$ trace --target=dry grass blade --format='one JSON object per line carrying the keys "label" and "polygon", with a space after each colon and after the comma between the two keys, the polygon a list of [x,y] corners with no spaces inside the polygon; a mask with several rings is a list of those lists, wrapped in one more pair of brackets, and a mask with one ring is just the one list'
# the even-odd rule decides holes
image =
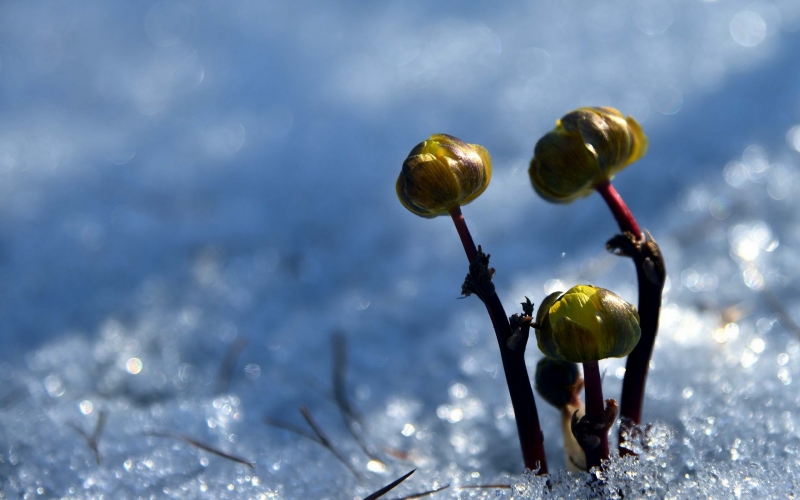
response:
{"label": "dry grass blade", "polygon": [[414,469],[409,472],[403,476],[394,481],[368,496],[363,499],[365,500],[375,500],[381,497],[403,482],[414,473],[417,469]]}
{"label": "dry grass blade", "polygon": [[67,424],[85,438],[89,447],[93,452],[95,456],[97,464],[101,465],[102,461],[99,449],[99,440],[104,430],[107,417],[107,412],[101,409],[98,413],[97,421],[95,425],[95,429],[91,435],[85,432],[75,424],[71,423]]}
{"label": "dry grass blade", "polygon": [[451,485],[446,485],[439,488],[420,493],[418,493],[407,496],[393,500],[411,500],[431,495],[449,488]]}
{"label": "dry grass blade", "polygon": [[761,293],[761,295],[769,308],[777,315],[780,322],[784,327],[796,335],[800,335],[800,326],[792,318],[789,312],[775,294],[770,290],[765,288]]}
{"label": "dry grass blade", "polygon": [[278,419],[274,419],[269,417],[265,417],[264,421],[266,425],[288,431],[312,441],[325,447],[325,444],[319,440],[317,436],[304,429],[287,422]]}
{"label": "dry grass blade", "polygon": [[456,488],[460,490],[467,489],[511,489],[512,487],[511,485],[503,484],[489,484],[485,485],[470,485],[460,486]]}
{"label": "dry grass blade", "polygon": [[248,343],[247,338],[239,337],[231,343],[227,350],[220,366],[215,386],[216,393],[219,394],[228,392],[235,368],[241,355]]}
{"label": "dry grass blade", "polygon": [[247,466],[253,469],[255,468],[255,464],[245,459],[225,452],[185,435],[180,435],[179,437],[186,442],[198,448],[218,456]]}
{"label": "dry grass blade", "polygon": [[341,453],[333,446],[320,427],[316,422],[310,412],[306,407],[301,405],[299,409],[304,418],[313,431],[318,440],[317,442],[327,449],[341,462],[359,479],[363,478],[359,473]]}
{"label": "dry grass blade", "polygon": [[354,419],[353,411],[346,396],[345,383],[345,375],[347,362],[346,343],[346,337],[340,332],[332,334],[331,343],[333,362],[333,368],[332,375],[334,395],[336,401],[339,406],[341,411]]}
{"label": "dry grass blade", "polygon": [[331,343],[333,359],[333,370],[332,377],[334,398],[345,426],[363,452],[372,460],[380,461],[375,451],[370,448],[364,440],[361,432],[364,427],[363,420],[356,410],[351,405],[347,396],[345,376],[346,372],[347,362],[346,337],[340,331],[332,335]]}
{"label": "dry grass blade", "polygon": [[104,410],[100,410],[98,413],[98,418],[95,427],[95,429],[91,437],[93,442],[97,442],[104,431],[107,420],[107,412]]}
{"label": "dry grass blade", "polygon": [[21,386],[17,386],[10,391],[1,398],[0,399],[0,408],[5,409],[9,409],[16,405],[28,397],[29,393],[27,389]]}
{"label": "dry grass blade", "polygon": [[218,449],[210,445],[195,439],[187,435],[179,434],[174,434],[163,432],[151,432],[146,435],[165,438],[178,439],[183,441],[190,445],[207,452],[228,460],[245,465],[255,470],[255,464],[243,458],[228,453]]}

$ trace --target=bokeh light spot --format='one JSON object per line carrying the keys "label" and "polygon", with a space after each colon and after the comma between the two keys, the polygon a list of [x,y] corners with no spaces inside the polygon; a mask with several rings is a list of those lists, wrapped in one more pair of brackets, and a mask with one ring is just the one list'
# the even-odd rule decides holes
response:
{"label": "bokeh light spot", "polygon": [[735,14],[730,24],[730,33],[736,43],[745,47],[753,47],[758,45],[765,39],[767,32],[767,27],[763,18],[757,13],[750,11],[742,11]]}

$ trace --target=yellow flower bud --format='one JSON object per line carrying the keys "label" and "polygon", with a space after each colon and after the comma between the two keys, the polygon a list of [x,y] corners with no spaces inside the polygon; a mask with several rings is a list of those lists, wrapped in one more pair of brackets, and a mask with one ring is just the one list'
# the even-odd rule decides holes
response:
{"label": "yellow flower bud", "polygon": [[630,353],[638,342],[641,335],[638,313],[634,307],[610,291],[588,285],[577,285],[565,293],[557,292],[550,295],[542,302],[537,313],[537,322],[540,328],[536,330],[538,347],[545,355],[557,360],[581,363],[600,360],[610,357],[623,357]]}
{"label": "yellow flower bud", "polygon": [[456,138],[445,134],[435,134],[412,150],[404,162],[396,184],[397,195],[401,203],[411,212],[422,217],[431,218],[442,215],[447,215],[453,207],[465,205],[479,196],[489,184],[492,169],[490,155],[486,149],[477,144],[467,144]]}
{"label": "yellow flower bud", "polygon": [[610,180],[625,167],[644,156],[647,151],[648,141],[639,124],[631,117],[625,118],[618,110],[608,107],[586,107],[572,111],[557,121],[555,129],[537,141],[529,170],[529,175],[534,188],[539,195],[551,202],[568,203],[590,194],[594,186]]}

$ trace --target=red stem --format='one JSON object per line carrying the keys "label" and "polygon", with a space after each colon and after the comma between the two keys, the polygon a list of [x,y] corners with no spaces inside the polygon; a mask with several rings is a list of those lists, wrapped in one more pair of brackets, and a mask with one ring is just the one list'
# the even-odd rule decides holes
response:
{"label": "red stem", "polygon": [[[514,351],[507,347],[507,342],[512,333],[507,316],[497,294],[493,292],[486,301],[485,305],[495,331],[500,350],[501,358],[505,376],[515,414],[515,418],[525,467],[532,470],[538,469],[539,476],[548,472],[544,448],[544,442],[532,389],[524,358],[524,350]],[[449,212],[452,217],[470,263],[477,257],[478,252],[458,205]]]}
{"label": "red stem", "polygon": [[470,264],[477,256],[477,249],[459,206],[457,206],[450,210],[450,214],[454,222],[457,231],[460,238]]}
{"label": "red stem", "polygon": [[641,239],[642,233],[634,217],[623,200],[610,182],[610,180],[594,187],[603,197],[613,214],[622,232],[629,232]]}

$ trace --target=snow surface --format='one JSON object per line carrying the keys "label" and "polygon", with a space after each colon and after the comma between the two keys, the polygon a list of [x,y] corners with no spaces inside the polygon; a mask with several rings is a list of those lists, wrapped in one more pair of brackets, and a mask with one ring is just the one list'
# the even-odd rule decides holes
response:
{"label": "snow surface", "polygon": [[[430,498],[641,498],[787,498],[800,489],[800,394],[800,287],[800,200],[797,195],[800,142],[800,4],[794,0],[507,2],[339,2],[220,0],[137,2],[11,0],[0,3],[0,302],[0,498],[180,498],[357,499],[415,468],[416,474],[384,498],[395,498],[450,485]],[[616,187],[665,253],[669,281],[647,394],[639,458],[612,459],[599,481],[564,472],[558,412],[539,401],[552,476],[548,487],[542,478],[522,474],[513,418],[490,324],[478,299],[456,300],[467,267],[455,231],[446,219],[424,220],[407,213],[395,198],[393,184],[408,150],[431,133],[445,132],[486,147],[493,154],[495,174],[488,191],[463,211],[477,241],[491,254],[499,293],[510,314],[526,294],[537,303],[552,290],[587,281],[636,301],[632,264],[602,251],[617,228],[598,195],[563,207],[536,198],[525,175],[533,145],[563,113],[582,105],[613,105],[641,122],[652,143],[649,154],[615,179]],[[331,391],[333,332],[347,336],[346,392],[363,423],[357,433],[377,460],[370,460],[344,425]],[[305,404],[356,474],[316,442],[263,422],[266,416],[307,429],[298,407]],[[604,362],[606,397],[618,397],[625,360]],[[226,354],[241,348],[228,385],[219,374]],[[192,439],[254,463],[254,468],[201,450]],[[97,457],[90,445],[100,415],[107,418],[97,437]],[[457,489],[460,485],[508,485],[506,489]],[[529,367],[541,356],[531,345]]]}

